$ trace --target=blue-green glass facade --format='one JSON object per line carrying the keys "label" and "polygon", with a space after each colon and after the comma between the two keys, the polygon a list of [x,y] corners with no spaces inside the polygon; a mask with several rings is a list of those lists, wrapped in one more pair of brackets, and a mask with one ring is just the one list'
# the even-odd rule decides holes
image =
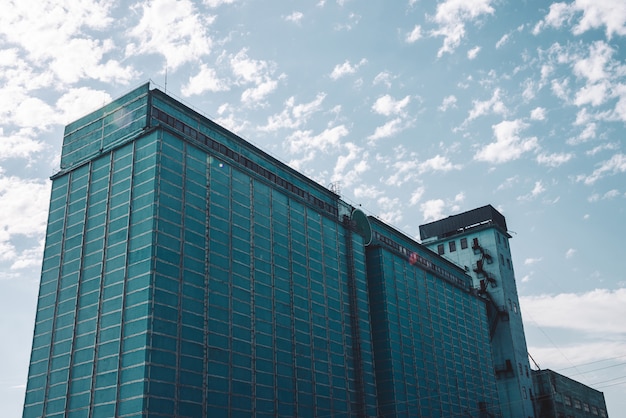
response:
{"label": "blue-green glass facade", "polygon": [[[186,110],[164,95],[143,88],[67,127],[60,173],[54,176],[50,213],[24,416],[95,416],[351,416],[376,414],[376,403],[363,239],[338,221],[336,196],[320,187],[309,187],[303,177],[269,160],[216,126],[189,117]],[[208,136],[221,140],[208,142]]]}
{"label": "blue-green glass facade", "polygon": [[378,384],[379,416],[426,417],[499,416],[500,408],[494,377],[485,302],[471,290],[471,282],[464,271],[440,258],[401,234],[372,218],[373,240],[367,249],[367,269],[370,297],[376,378]]}
{"label": "blue-green glass facade", "polygon": [[[66,127],[60,170],[54,177],[24,413],[24,417],[119,417],[378,416],[452,416],[459,411],[493,408],[495,397],[484,302],[464,286],[469,279],[462,271],[374,219],[374,237],[354,222],[353,209],[336,195],[147,84]],[[420,254],[420,263],[407,262],[407,247]]]}

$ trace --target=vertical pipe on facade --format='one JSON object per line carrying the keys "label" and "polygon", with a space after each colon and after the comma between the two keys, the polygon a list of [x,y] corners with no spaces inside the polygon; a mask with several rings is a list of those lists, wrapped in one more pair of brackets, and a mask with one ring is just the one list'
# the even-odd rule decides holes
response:
{"label": "vertical pipe on facade", "polygon": [[126,234],[126,249],[123,280],[121,294],[122,299],[121,304],[121,313],[119,349],[117,373],[117,391],[115,411],[115,415],[119,416],[119,411],[121,392],[121,373],[123,365],[122,361],[124,353],[124,336],[126,304],[128,278],[128,270],[131,232],[131,218],[133,210],[133,205],[132,205],[134,193],[133,194],[135,175],[136,141],[132,141],[131,146],[131,165],[129,191],[129,198],[127,211]]}
{"label": "vertical pipe on facade", "polygon": [[356,285],[356,280],[353,250],[353,236],[352,232],[353,226],[352,221],[348,216],[344,216],[343,222],[345,227],[347,274],[348,280],[351,330],[352,334],[352,348],[354,361],[357,416],[363,417],[366,415],[364,385],[361,350],[358,310],[358,299]]}
{"label": "vertical pipe on facade", "polygon": [[182,155],[181,182],[181,215],[179,238],[180,242],[179,246],[178,285],[177,322],[175,380],[174,391],[174,414],[178,414],[180,406],[180,398],[179,393],[181,388],[180,384],[182,345],[182,317],[184,269],[184,239],[186,207],[186,181],[187,175],[186,171],[187,153],[187,145],[186,141],[180,140],[183,147]]}
{"label": "vertical pipe on facade", "polygon": [[89,168],[88,174],[85,205],[82,231],[81,232],[81,247],[78,270],[78,274],[76,296],[76,301],[74,315],[73,333],[70,351],[70,357],[68,375],[68,385],[66,391],[66,410],[69,404],[71,390],[70,389],[70,383],[72,380],[72,372],[74,360],[75,348],[75,344],[77,336],[79,303],[82,281],[82,275],[83,271],[85,243],[88,213],[88,209],[92,176],[93,164],[91,160],[88,164]]}
{"label": "vertical pipe on facade", "polygon": [[93,418],[93,411],[95,404],[95,395],[96,377],[100,337],[100,328],[103,300],[104,279],[107,253],[108,235],[108,227],[110,220],[110,215],[111,195],[113,176],[113,170],[114,152],[109,152],[109,169],[107,185],[107,191],[105,209],[105,214],[103,244],[101,264],[100,279],[97,314],[96,319],[96,324],[94,348],[94,355],[91,374],[92,378],[90,392],[90,397],[89,418]]}
{"label": "vertical pipe on facade", "polygon": [[210,261],[210,213],[211,201],[210,197],[211,193],[210,183],[211,177],[211,166],[209,162],[210,157],[207,153],[205,161],[206,165],[205,172],[206,176],[205,199],[205,248],[204,273],[204,287],[203,310],[203,338],[204,342],[203,347],[203,379],[202,412],[207,415],[208,409],[209,351],[209,277],[210,269],[209,265]]}

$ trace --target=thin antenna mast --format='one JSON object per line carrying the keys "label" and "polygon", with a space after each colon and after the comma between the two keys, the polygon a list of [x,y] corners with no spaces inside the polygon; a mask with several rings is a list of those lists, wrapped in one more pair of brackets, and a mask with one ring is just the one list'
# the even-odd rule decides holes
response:
{"label": "thin antenna mast", "polygon": [[167,60],[166,58],[165,75],[164,92],[167,93],[167,77],[168,65]]}

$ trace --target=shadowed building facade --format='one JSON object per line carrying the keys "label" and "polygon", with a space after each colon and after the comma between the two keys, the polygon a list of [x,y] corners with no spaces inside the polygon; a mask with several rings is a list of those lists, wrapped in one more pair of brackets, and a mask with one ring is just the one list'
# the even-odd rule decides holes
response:
{"label": "shadowed building facade", "polygon": [[60,173],[54,175],[35,327],[23,417],[254,416],[499,416],[500,408],[493,369],[486,299],[477,294],[465,272],[392,228],[355,210],[336,195],[148,84],[65,127]]}

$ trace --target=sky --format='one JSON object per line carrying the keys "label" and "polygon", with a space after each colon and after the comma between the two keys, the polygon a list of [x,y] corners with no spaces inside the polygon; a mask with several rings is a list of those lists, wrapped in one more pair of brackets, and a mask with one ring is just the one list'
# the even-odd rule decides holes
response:
{"label": "sky", "polygon": [[556,2],[541,0],[302,0],[298,2],[237,0],[5,0],[0,18],[0,342],[0,416],[21,417],[32,337],[52,173],[58,172],[64,125],[149,81],[319,183],[339,190],[343,199],[419,240],[418,225],[491,203],[505,215],[511,236],[511,247],[529,352],[540,368],[554,370],[604,392],[610,417],[626,411],[626,276],[623,269],[626,198],[626,3],[622,0],[580,0]]}

